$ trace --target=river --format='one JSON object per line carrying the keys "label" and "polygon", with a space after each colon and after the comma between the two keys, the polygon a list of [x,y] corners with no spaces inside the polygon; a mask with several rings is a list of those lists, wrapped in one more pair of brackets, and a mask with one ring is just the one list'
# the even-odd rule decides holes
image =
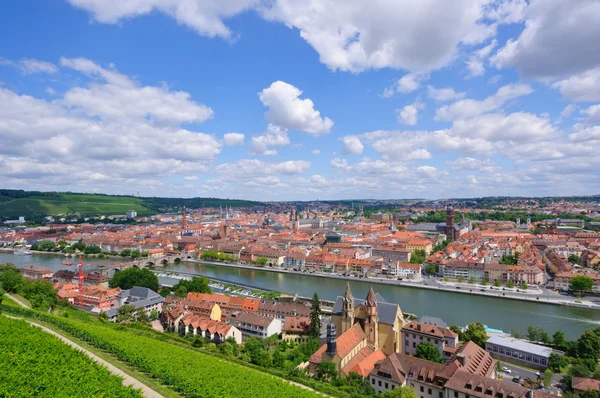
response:
{"label": "river", "polygon": [[[600,311],[589,309],[471,295],[446,291],[428,290],[408,287],[373,284],[373,289],[381,294],[389,303],[398,303],[404,311],[420,316],[425,315],[440,317],[449,325],[453,324],[462,325],[475,321],[480,321],[491,328],[503,329],[506,333],[516,328],[525,334],[528,325],[540,326],[550,334],[558,330],[563,331],[568,339],[576,339],[584,330],[600,326]],[[186,262],[167,266],[164,271],[195,273],[206,276],[256,287],[310,297],[316,291],[322,299],[335,300],[337,296],[344,294],[346,281],[298,274],[285,274],[266,271],[242,269],[230,267],[191,263]],[[18,266],[29,264],[43,265],[53,270],[75,268],[62,265],[64,257],[49,255],[17,256],[0,252],[0,263],[11,262]],[[368,281],[351,280],[350,284],[354,296],[360,298],[366,297],[370,285]]]}

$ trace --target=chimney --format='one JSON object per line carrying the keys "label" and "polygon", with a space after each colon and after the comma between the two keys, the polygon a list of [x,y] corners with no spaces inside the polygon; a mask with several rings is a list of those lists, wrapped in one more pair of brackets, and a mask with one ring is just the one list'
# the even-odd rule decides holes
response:
{"label": "chimney", "polygon": [[457,355],[457,359],[462,366],[464,367],[466,362],[466,358],[464,353],[461,353]]}
{"label": "chimney", "polygon": [[527,393],[526,398],[533,398],[534,396],[534,392],[531,388]]}
{"label": "chimney", "polygon": [[335,355],[337,350],[336,345],[336,328],[334,324],[330,322],[327,326],[327,348],[326,352],[330,355]]}

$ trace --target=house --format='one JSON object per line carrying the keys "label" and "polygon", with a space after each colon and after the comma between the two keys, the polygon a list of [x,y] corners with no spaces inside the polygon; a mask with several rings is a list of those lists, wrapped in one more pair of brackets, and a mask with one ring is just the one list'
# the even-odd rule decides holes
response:
{"label": "house", "polygon": [[297,344],[302,344],[309,340],[310,328],[310,317],[287,317],[282,328],[282,340],[288,343],[293,342]]}
{"label": "house", "polygon": [[339,335],[352,328],[354,324],[359,324],[368,336],[369,344],[374,348],[380,348],[386,355],[402,351],[402,336],[401,332],[402,328],[406,323],[400,305],[388,303],[380,294],[375,294],[371,288],[366,300],[356,299],[353,296],[348,283],[344,297],[338,296],[332,311],[331,322],[335,325]]}
{"label": "house", "polygon": [[286,255],[284,259],[284,266],[286,267],[293,268],[302,269],[305,267],[306,263],[306,256],[300,253],[293,252]]}
{"label": "house", "polygon": [[445,384],[446,398],[487,398],[491,397],[496,398],[536,398],[535,396],[545,396],[548,394],[539,394],[537,390],[534,397],[534,392],[516,383],[506,380],[493,379],[479,375],[475,375],[461,369],[455,372],[451,379]]}
{"label": "house", "polygon": [[242,332],[233,325],[191,314],[187,314],[179,320],[178,332],[184,336],[190,334],[194,336],[202,336],[208,341],[219,344],[230,338],[234,339],[237,345],[242,343]]}
{"label": "house", "polygon": [[256,312],[257,314],[262,316],[284,320],[288,317],[309,317],[311,312],[311,308],[303,304],[290,302],[283,302],[275,300],[276,299],[271,300],[264,299],[259,302]]}
{"label": "house", "polygon": [[402,335],[403,343],[402,354],[416,356],[416,347],[418,344],[428,342],[437,347],[444,358],[449,359],[456,351],[458,344],[458,335],[451,330],[447,328],[422,323],[414,321],[402,327]]}
{"label": "house", "polygon": [[159,314],[162,310],[162,304],[165,299],[157,293],[148,288],[142,287],[134,287],[130,289],[121,291],[116,296],[114,302],[114,308],[111,308],[105,311],[108,316],[109,321],[116,321],[117,311],[118,308],[124,305],[133,305],[136,309],[143,307],[148,314],[155,309]]}
{"label": "house", "polygon": [[[103,286],[89,285],[91,286],[85,286],[82,293],[84,306],[88,307],[92,307],[92,309],[102,311],[112,309],[115,305],[116,296],[122,292],[120,288],[109,289]],[[116,310],[115,312],[115,318],[116,316]]]}
{"label": "house", "polygon": [[572,388],[576,394],[580,394],[586,391],[591,390],[597,392],[595,393],[600,393],[600,380],[593,379],[589,378],[577,377],[572,377]]}
{"label": "house", "polygon": [[26,265],[19,269],[19,271],[24,279],[33,280],[39,279],[46,280],[50,280],[53,276],[53,271],[46,267],[34,265]]}
{"label": "house", "polygon": [[547,369],[550,354],[552,353],[552,349],[508,336],[498,335],[492,335],[486,342],[486,349],[493,357],[501,360],[542,370]]}
{"label": "house", "polygon": [[273,319],[253,313],[242,312],[240,313],[233,313],[227,319],[227,323],[233,325],[241,331],[243,338],[254,337],[262,339],[266,338],[274,334],[280,334],[282,331],[282,321],[279,319]]}
{"label": "house", "polygon": [[311,374],[316,374],[318,366],[322,362],[331,362],[335,364],[338,375],[346,378],[351,372],[355,372],[361,376],[366,377],[378,361],[385,359],[385,355],[379,348],[375,348],[370,345],[367,336],[358,322],[338,337],[337,338],[336,327],[332,322],[327,327],[327,342],[320,347],[309,359],[309,369]]}

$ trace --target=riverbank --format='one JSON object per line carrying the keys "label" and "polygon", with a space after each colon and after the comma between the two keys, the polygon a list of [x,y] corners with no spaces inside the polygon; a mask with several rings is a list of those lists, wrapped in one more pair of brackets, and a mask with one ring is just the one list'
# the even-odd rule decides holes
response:
{"label": "riverbank", "polygon": [[[69,257],[65,256],[65,253],[59,252],[51,252],[43,251],[29,250],[31,253],[31,255],[52,255],[61,257],[66,258],[72,258],[77,259],[81,255],[84,259],[105,260],[115,260],[115,262],[129,261],[133,258],[126,258],[119,256],[112,255],[108,255],[104,253],[103,257],[100,257],[96,254],[89,255],[81,254],[73,254]],[[0,252],[10,254],[14,254],[15,249],[11,248],[0,248]],[[29,257],[29,255],[26,255],[22,257]]]}
{"label": "riverbank", "polygon": [[[325,273],[305,273],[276,268],[264,267],[259,267],[234,263],[213,262],[201,260],[186,260],[186,262],[251,270],[312,277],[343,280],[355,282],[371,283],[418,289],[448,292],[458,294],[463,294],[488,297],[511,300],[532,302],[542,304],[546,304],[600,310],[600,304],[592,301],[582,301],[578,298],[573,297],[541,298],[539,296],[533,297],[528,297],[524,294],[531,294],[529,293],[520,293],[524,296],[518,295],[518,293],[495,290],[491,292],[487,291],[482,292],[481,288],[473,286],[469,287],[468,284],[456,284],[446,282],[447,286],[435,283],[435,286],[422,283],[387,279],[371,277],[363,278],[351,277],[349,278],[335,274]],[[457,285],[461,289],[456,289]]]}

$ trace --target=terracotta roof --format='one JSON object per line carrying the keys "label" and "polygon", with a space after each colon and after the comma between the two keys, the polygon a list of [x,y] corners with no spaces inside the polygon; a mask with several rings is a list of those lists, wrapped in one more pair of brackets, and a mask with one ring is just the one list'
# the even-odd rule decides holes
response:
{"label": "terracotta roof", "polygon": [[[379,349],[373,351],[373,349],[369,347],[365,347],[363,350],[359,351],[355,357],[341,370],[345,373],[345,369],[349,369],[350,372],[355,372],[363,377],[367,377],[378,361],[385,359],[385,354]],[[364,354],[368,352],[368,355],[364,358]]]}
{"label": "terracotta roof", "polygon": [[445,387],[456,391],[462,392],[470,396],[483,398],[487,397],[508,398],[525,398],[529,390],[523,387],[518,384],[503,380],[495,379],[479,375],[472,374],[463,370],[458,370],[446,384]]}
{"label": "terracotta roof", "polygon": [[469,341],[462,346],[457,350],[455,355],[451,358],[451,362],[456,362],[461,369],[475,375],[487,376],[488,377],[493,373],[496,365],[496,360],[494,360],[488,352],[471,341]]}
{"label": "terracotta roof", "polygon": [[358,344],[366,338],[366,336],[362,328],[359,323],[355,323],[353,326],[337,338],[336,342],[337,346],[337,351],[338,355],[342,358],[346,357]]}
{"label": "terracotta roof", "polygon": [[286,317],[286,319],[282,331],[289,332],[307,332],[310,328],[310,318],[306,317]]}
{"label": "terracotta roof", "polygon": [[589,378],[577,377],[572,377],[572,388],[575,390],[585,391],[588,390],[592,390],[600,392],[600,380],[597,380]]}
{"label": "terracotta roof", "polygon": [[450,337],[451,338],[456,338],[457,334],[447,328],[444,328],[437,326],[414,321],[401,328],[406,331],[417,332],[433,336],[440,338]]}

